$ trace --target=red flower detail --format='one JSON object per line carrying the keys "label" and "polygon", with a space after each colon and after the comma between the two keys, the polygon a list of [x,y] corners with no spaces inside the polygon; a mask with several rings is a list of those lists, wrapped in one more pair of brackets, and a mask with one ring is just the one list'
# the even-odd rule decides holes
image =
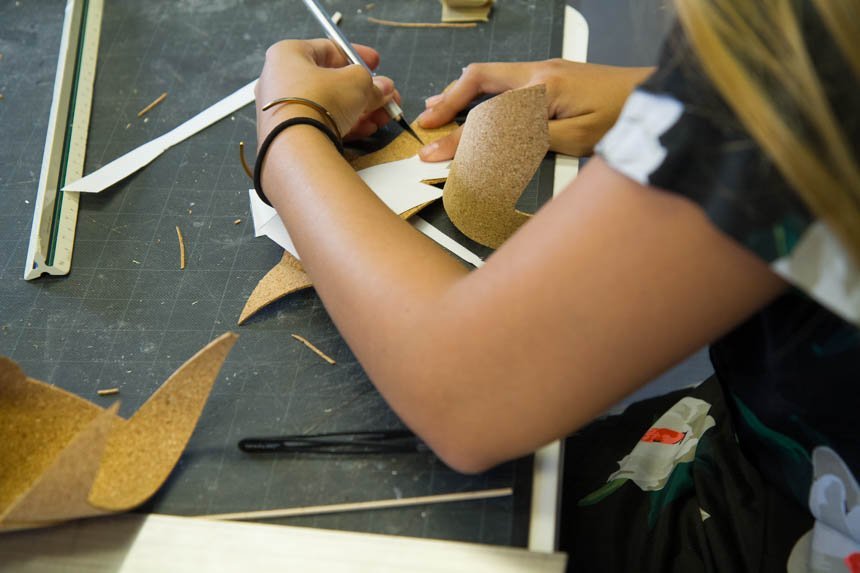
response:
{"label": "red flower detail", "polygon": [[843,559],[848,569],[852,573],[860,573],[860,552],[855,552],[850,554]]}
{"label": "red flower detail", "polygon": [[[667,428],[661,428],[651,427],[644,435],[641,439],[642,442],[669,444],[670,445],[677,444],[681,442],[685,436],[685,432],[680,432]],[[854,573],[860,573],[860,572],[851,572]]]}

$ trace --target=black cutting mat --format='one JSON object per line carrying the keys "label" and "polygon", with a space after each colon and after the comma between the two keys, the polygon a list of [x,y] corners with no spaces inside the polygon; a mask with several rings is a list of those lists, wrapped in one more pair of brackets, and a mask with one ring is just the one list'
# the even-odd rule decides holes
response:
{"label": "black cutting mat", "polygon": [[[241,337],[224,367],[187,451],[167,483],[145,509],[187,515],[276,508],[471,490],[512,485],[517,469],[513,463],[479,476],[459,476],[429,455],[324,458],[249,457],[235,449],[239,438],[252,435],[397,428],[401,424],[381,399],[336,331],[313,290],[294,294],[259,314],[244,327],[235,327],[241,308],[256,283],[280,258],[282,250],[266,238],[254,239],[247,201],[249,182],[238,163],[237,142],[254,140],[254,114],[249,106],[172,149],[136,175],[98,195],[82,195],[72,273],[67,277],[45,277],[28,283],[21,280],[50,101],[64,2],[3,0],[0,9],[0,131],[0,353],[19,361],[27,373],[107,406],[114,399],[96,397],[96,388],[119,386],[123,415],[131,415],[177,366],[212,339],[230,329]],[[257,76],[266,47],[278,39],[318,36],[320,31],[297,0],[278,2],[227,0],[180,0],[173,2],[106,1],[85,173],[165,132]],[[343,29],[352,40],[377,46],[384,60],[380,71],[393,77],[403,95],[406,117],[415,118],[427,96],[439,91],[471,61],[544,59],[560,53],[562,1],[500,0],[490,23],[471,30],[422,30],[379,27],[364,17],[436,22],[441,8],[436,0],[392,0],[375,2],[331,0],[325,5],[344,14]],[[513,500],[506,499],[286,520],[292,524],[508,544],[523,541],[514,524]],[[544,168],[524,195],[520,206],[531,211],[551,194],[551,171]],[[339,362],[331,367],[289,337],[294,331],[307,337]],[[178,270],[177,224],[184,232],[188,263],[185,271]],[[169,97],[142,120],[135,113],[165,90]],[[427,214],[433,222],[451,232],[440,210]],[[377,144],[397,134],[391,129]]]}

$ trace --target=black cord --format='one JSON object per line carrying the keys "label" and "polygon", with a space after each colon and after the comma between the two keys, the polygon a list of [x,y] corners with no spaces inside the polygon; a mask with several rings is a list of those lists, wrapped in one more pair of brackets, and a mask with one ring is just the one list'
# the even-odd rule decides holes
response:
{"label": "black cord", "polygon": [[335,134],[332,129],[323,123],[315,119],[307,117],[295,117],[284,121],[275,126],[269,133],[263,141],[258,150],[254,168],[254,187],[259,198],[266,204],[271,206],[270,201],[266,197],[262,189],[261,178],[262,164],[269,147],[277,136],[287,128],[297,125],[308,125],[316,128],[323,132],[330,139],[342,156],[344,152],[343,144]]}
{"label": "black cord", "polygon": [[239,449],[247,453],[270,453],[274,452],[328,454],[366,454],[389,453],[425,452],[430,450],[417,436],[407,430],[388,431],[344,432],[310,435],[244,438],[238,443]]}

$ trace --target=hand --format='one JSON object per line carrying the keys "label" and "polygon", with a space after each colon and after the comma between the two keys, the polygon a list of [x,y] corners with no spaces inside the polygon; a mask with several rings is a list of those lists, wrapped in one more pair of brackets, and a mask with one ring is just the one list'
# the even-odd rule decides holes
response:
{"label": "hand", "polygon": [[[541,84],[546,84],[549,103],[550,150],[576,156],[590,155],[598,141],[615,122],[626,99],[633,89],[652,72],[654,68],[628,68],[579,63],[558,59],[549,61],[526,63],[490,63],[472,64],[465,68],[460,78],[446,92],[427,98],[425,111],[419,117],[420,126],[427,128],[439,127],[449,122],[476,97],[485,94],[496,94],[509,90]],[[461,129],[419,151],[421,158],[427,161],[440,161],[452,158],[459,142]]]}
{"label": "hand", "polygon": [[[315,101],[327,109],[333,116],[341,132],[349,137],[368,137],[391,119],[382,107],[391,99],[400,100],[391,79],[381,76],[372,77],[361,65],[351,65],[336,46],[328,40],[286,40],[273,45],[267,50],[264,66],[256,88],[258,144],[275,125],[285,119],[300,115],[323,119],[320,114],[306,107],[294,105],[278,105],[264,112],[259,109],[268,102],[280,97],[301,97]],[[371,48],[355,44],[356,51],[372,70],[379,65],[379,54]]]}

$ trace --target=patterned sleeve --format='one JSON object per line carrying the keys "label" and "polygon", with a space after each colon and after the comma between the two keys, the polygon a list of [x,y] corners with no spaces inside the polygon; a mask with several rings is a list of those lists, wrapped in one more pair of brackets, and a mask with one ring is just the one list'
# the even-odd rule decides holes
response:
{"label": "patterned sleeve", "polygon": [[657,71],[629,97],[617,122],[596,147],[596,151],[613,169],[643,184],[681,195],[697,203],[718,228],[769,264],[774,270],[821,304],[852,322],[860,323],[860,273],[853,259],[824,224],[817,220],[740,122],[705,75],[680,27],[676,25],[665,45]]}

